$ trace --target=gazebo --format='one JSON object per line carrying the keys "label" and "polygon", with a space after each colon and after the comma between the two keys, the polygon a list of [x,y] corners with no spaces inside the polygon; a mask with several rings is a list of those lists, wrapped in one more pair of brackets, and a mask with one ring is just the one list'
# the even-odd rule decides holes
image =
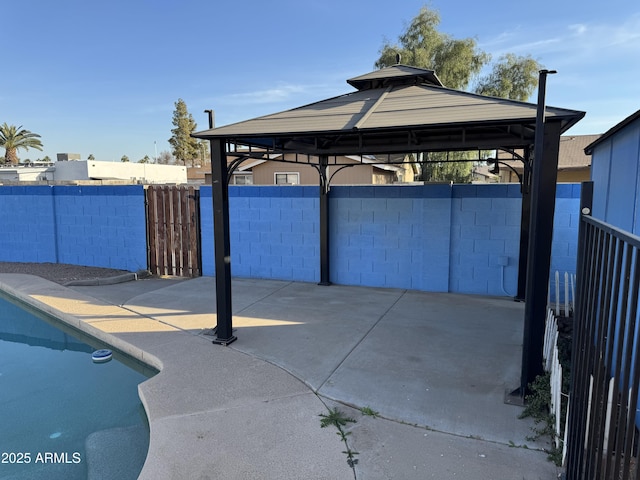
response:
{"label": "gazebo", "polygon": [[542,369],[542,348],[550,262],[558,154],[560,135],[580,120],[586,112],[544,106],[544,95],[547,71],[541,71],[538,104],[534,104],[478,95],[445,88],[434,71],[399,64],[346,80],[356,91],[282,112],[195,133],[194,137],[211,141],[217,322],[215,343],[226,345],[236,340],[232,328],[228,185],[233,170],[243,161],[249,158],[268,160],[275,154],[295,154],[293,162],[310,164],[319,172],[320,218],[320,285],[330,285],[329,244],[329,165],[341,166],[337,157],[349,155],[375,156],[379,161],[391,163],[401,154],[439,152],[505,150],[515,155],[515,150],[523,150],[522,217],[518,296],[525,299],[525,317],[521,393]]}

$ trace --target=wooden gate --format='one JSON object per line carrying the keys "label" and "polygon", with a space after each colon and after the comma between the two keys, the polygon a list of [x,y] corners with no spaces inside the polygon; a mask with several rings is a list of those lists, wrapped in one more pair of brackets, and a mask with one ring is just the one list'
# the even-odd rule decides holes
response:
{"label": "wooden gate", "polygon": [[202,268],[200,240],[199,190],[191,186],[159,186],[153,185],[147,187],[146,192],[148,259],[150,272],[155,275],[165,275],[185,277],[194,277],[202,275]]}

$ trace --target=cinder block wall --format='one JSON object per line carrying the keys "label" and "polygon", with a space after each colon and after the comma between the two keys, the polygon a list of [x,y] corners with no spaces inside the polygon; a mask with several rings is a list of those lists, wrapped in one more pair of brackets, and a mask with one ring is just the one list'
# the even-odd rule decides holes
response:
{"label": "cinder block wall", "polygon": [[[330,191],[330,278],[333,283],[422,290],[512,296],[516,292],[519,247],[521,199],[518,185],[417,185],[413,186],[335,186]],[[0,261],[47,262],[116,268],[133,271],[147,267],[144,188],[137,186],[0,186]],[[319,281],[319,210],[318,187],[300,186],[230,187],[231,266],[233,276],[315,282]],[[575,272],[580,185],[560,184],[557,190],[555,224],[552,254],[552,270]],[[201,197],[203,273],[214,276],[213,221],[211,187],[202,187]]]}
{"label": "cinder block wall", "polygon": [[331,279],[334,283],[437,291],[448,291],[450,239],[451,189],[450,185],[414,186],[336,186],[331,189],[330,212],[330,241]]}
{"label": "cinder block wall", "polygon": [[[229,191],[229,211],[232,275],[241,277],[270,278],[285,280],[313,282],[319,280],[319,187],[299,186],[264,186],[238,187],[230,186]],[[202,246],[203,275],[214,275],[213,216],[212,187],[200,187]]]}
{"label": "cinder block wall", "polygon": [[0,261],[61,263],[112,268],[134,271],[147,268],[145,207],[143,186],[0,186],[0,212],[3,227],[0,231]]}
{"label": "cinder block wall", "polygon": [[565,271],[571,273],[575,273],[576,269],[577,249],[577,237],[580,215],[579,201],[581,184],[560,184],[557,186],[554,221],[554,229],[552,249],[552,271],[559,271],[562,275]]}
{"label": "cinder block wall", "polygon": [[[333,186],[330,193],[330,278],[333,283],[431,291],[514,296],[517,288],[520,230],[521,197],[519,185]],[[318,187],[283,186],[253,187],[230,187],[231,270],[233,276],[316,282],[320,279]],[[571,184],[558,185],[553,249],[552,270],[575,272],[575,267],[580,186]],[[201,192],[203,271],[205,275],[214,275],[211,187],[202,187]]]}
{"label": "cinder block wall", "polygon": [[520,233],[521,201],[520,186],[513,184],[503,185],[454,185],[452,190],[451,209],[451,245],[449,291],[464,293],[514,296],[517,292]]}
{"label": "cinder block wall", "polygon": [[55,214],[53,198],[53,188],[49,186],[2,186],[0,190],[0,261],[45,263],[46,262],[57,263],[57,245]]}
{"label": "cinder block wall", "polygon": [[54,186],[55,209],[58,226],[58,262],[63,263],[114,268],[135,271],[147,268],[146,237],[146,219],[143,186],[133,185],[129,186]]}

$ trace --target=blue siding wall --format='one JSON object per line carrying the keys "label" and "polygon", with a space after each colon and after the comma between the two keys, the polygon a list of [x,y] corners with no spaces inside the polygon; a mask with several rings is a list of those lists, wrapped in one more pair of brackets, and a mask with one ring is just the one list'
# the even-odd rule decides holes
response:
{"label": "blue siding wall", "polygon": [[592,157],[592,172],[591,177],[594,183],[594,197],[593,216],[637,235],[640,233],[640,119],[628,125],[600,144],[594,149]]}
{"label": "blue siding wall", "polygon": [[0,186],[0,206],[3,227],[0,231],[0,261],[63,263],[121,269],[132,271],[147,268],[144,192],[143,186]]}
{"label": "blue siding wall", "polygon": [[[519,185],[418,185],[410,186],[334,186],[330,193],[330,280],[335,283],[432,291],[514,296],[517,288],[521,204]],[[319,282],[319,220],[317,187],[252,187],[230,187],[230,231],[232,276]],[[552,270],[575,272],[580,185],[559,184],[557,192]],[[214,275],[213,229],[211,187],[202,187],[201,195],[203,274]]]}

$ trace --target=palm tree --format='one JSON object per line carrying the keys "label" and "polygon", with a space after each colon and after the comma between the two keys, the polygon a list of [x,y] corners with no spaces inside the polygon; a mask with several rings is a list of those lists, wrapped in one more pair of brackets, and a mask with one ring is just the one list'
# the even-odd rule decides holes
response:
{"label": "palm tree", "polygon": [[17,150],[21,148],[27,150],[30,148],[34,148],[42,151],[42,144],[40,140],[40,135],[31,132],[20,127],[3,123],[0,127],[0,147],[5,147],[5,162],[12,164],[17,164],[19,159],[18,160]]}

